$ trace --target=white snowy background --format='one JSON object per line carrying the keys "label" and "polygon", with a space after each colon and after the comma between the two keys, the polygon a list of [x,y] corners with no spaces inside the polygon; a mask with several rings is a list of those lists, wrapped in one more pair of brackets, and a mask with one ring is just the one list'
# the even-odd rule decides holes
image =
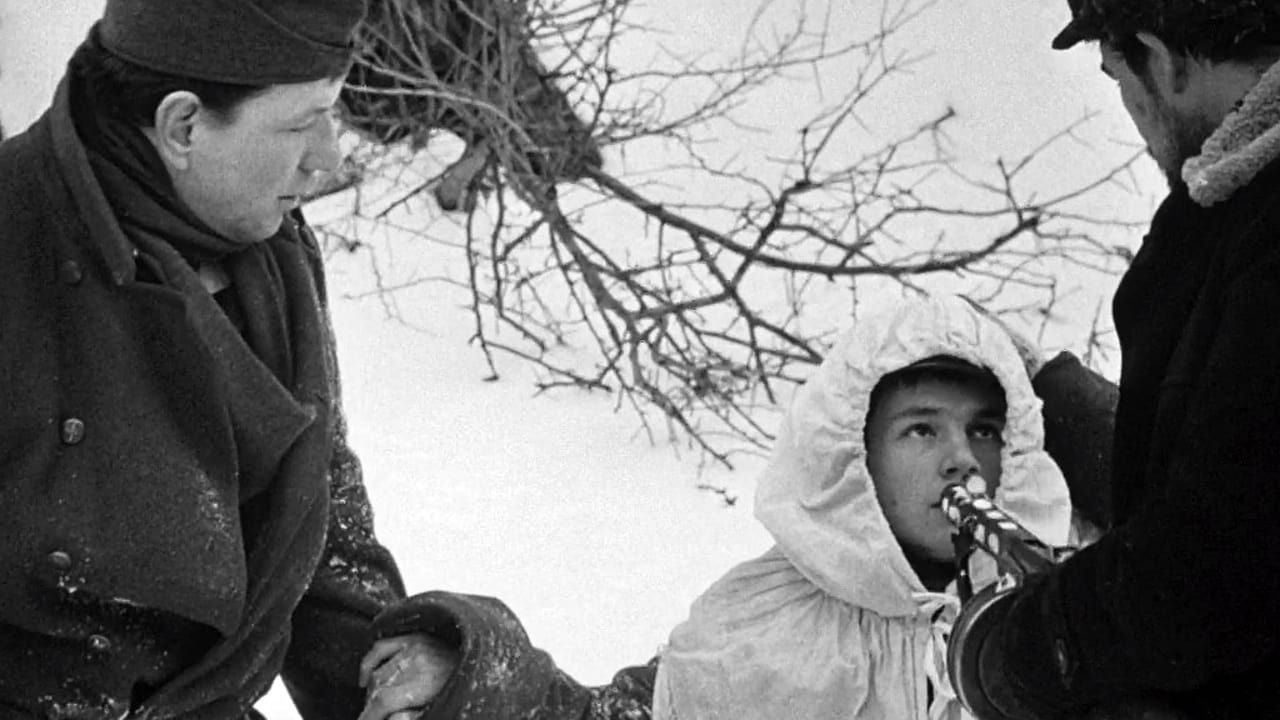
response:
{"label": "white snowy background", "polygon": [[[329,281],[353,445],[362,459],[380,538],[395,554],[411,592],[437,588],[499,596],[522,618],[534,643],[549,651],[563,668],[586,684],[606,683],[616,669],[649,659],[698,593],[732,564],[765,550],[769,539],[750,516],[753,477],[761,461],[746,459],[733,471],[700,465],[698,456],[667,445],[650,446],[634,418],[609,397],[567,392],[534,397],[531,371],[500,357],[501,380],[483,382],[487,369],[479,352],[467,344],[472,321],[457,290],[441,285],[420,286],[397,297],[408,323],[390,320],[379,300],[363,294],[374,284],[367,261],[337,256],[329,263]],[[1137,141],[1111,84],[1099,72],[1096,51],[1086,47],[1062,54],[1050,51],[1047,43],[1067,17],[1065,1],[949,0],[934,7],[913,33],[913,41],[932,52],[896,98],[909,122],[923,116],[916,110],[953,104],[959,112],[958,150],[981,159],[1022,152],[1084,112],[1097,112],[1089,138],[1048,171],[1067,176],[1126,157]],[[9,135],[20,132],[44,110],[72,49],[101,12],[102,0],[0,0],[0,121]],[[666,29],[665,43],[687,47],[732,45],[755,5],[737,0],[651,0],[638,8],[644,20]],[[1113,193],[1096,206],[1099,213],[1143,215],[1160,191],[1151,164],[1143,160],[1142,194]],[[442,247],[418,243],[414,252],[397,258],[428,273],[448,269],[456,262]],[[259,706],[273,720],[298,717],[279,685]],[[728,507],[717,494],[698,489],[703,482],[723,487],[739,501]],[[1108,298],[1115,280],[1082,288],[1089,298]],[[832,0],[850,13],[872,3]],[[1076,332],[1092,319],[1082,316],[1059,331]],[[762,113],[797,111],[781,106],[759,108]]]}

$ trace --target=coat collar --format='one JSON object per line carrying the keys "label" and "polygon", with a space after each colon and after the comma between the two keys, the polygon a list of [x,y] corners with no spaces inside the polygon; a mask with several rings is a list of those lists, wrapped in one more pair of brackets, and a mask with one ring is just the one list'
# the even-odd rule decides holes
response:
{"label": "coat collar", "polygon": [[105,265],[113,283],[120,285],[133,280],[136,271],[135,250],[118,223],[100,185],[91,170],[86,150],[75,128],[71,95],[71,78],[69,72],[59,84],[49,116],[50,129],[58,171],[69,189],[84,226],[89,229],[87,249],[98,256]]}
{"label": "coat collar", "polygon": [[1184,163],[1181,174],[1189,189],[1191,197],[1197,204],[1207,207],[1230,198],[1236,191],[1250,183],[1266,167],[1280,156],[1280,62],[1265,72],[1259,81],[1246,95],[1237,109],[1233,110],[1203,145],[1200,155],[1190,158]]}

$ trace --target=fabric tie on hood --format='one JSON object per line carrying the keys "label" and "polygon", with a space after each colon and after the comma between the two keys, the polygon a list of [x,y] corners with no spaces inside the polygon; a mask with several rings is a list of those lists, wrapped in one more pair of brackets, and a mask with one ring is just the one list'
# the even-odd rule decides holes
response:
{"label": "fabric tie on hood", "polygon": [[916,593],[914,598],[920,605],[920,611],[930,618],[929,635],[922,661],[928,679],[935,695],[929,706],[929,720],[943,720],[947,715],[953,702],[957,700],[957,696],[951,684],[946,666],[947,644],[956,619],[961,609],[959,597],[952,593]]}
{"label": "fabric tie on hood", "polygon": [[[858,320],[795,395],[757,488],[755,513],[777,542],[765,555],[738,565],[695,601],[688,620],[674,630],[660,662],[654,705],[656,719],[882,718],[890,720],[960,717],[961,708],[945,682],[945,639],[953,593],[928,593],[888,526],[867,467],[864,430],[871,391],[884,376],[925,358],[945,354],[991,370],[1005,391],[1007,411],[1001,454],[1002,476],[994,500],[1050,546],[1067,543],[1072,511],[1065,479],[1043,448],[1041,408],[1016,348],[1003,327],[958,296],[938,296],[901,303],[886,313]],[[995,579],[989,558],[975,554],[974,586]]]}

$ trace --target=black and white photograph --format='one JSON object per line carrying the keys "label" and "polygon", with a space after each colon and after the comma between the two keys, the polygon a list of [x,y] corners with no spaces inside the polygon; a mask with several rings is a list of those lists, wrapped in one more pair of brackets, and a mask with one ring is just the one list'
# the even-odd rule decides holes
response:
{"label": "black and white photograph", "polygon": [[1256,720],[1277,714],[1272,689],[1280,664],[1280,0],[0,0],[0,720]]}

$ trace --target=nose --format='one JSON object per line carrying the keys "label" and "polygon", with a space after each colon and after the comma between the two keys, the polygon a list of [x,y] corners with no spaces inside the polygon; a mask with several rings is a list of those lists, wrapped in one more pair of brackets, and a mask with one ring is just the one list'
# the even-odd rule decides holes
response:
{"label": "nose", "polygon": [[300,165],[301,170],[308,175],[333,172],[338,168],[341,162],[341,156],[338,144],[338,123],[335,117],[326,116],[317,123]]}
{"label": "nose", "polygon": [[981,468],[967,436],[963,436],[951,440],[947,447],[942,460],[941,474],[947,482],[962,481],[973,475],[981,474]]}

